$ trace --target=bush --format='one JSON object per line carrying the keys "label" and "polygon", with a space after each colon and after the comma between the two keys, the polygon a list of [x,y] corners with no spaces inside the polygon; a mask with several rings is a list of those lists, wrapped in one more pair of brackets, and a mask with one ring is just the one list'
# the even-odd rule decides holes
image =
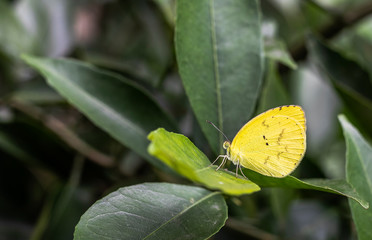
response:
{"label": "bush", "polygon": [[[372,132],[372,67],[371,3],[367,1],[335,1],[327,4],[321,1],[285,1],[206,0],[100,1],[0,1],[0,150],[1,162],[0,233],[7,239],[243,239],[249,238],[259,239],[370,239],[372,235],[370,228],[372,193],[371,165],[372,148],[369,142]],[[220,169],[210,163],[218,156],[226,153],[222,147],[225,138],[234,139],[240,128],[255,116],[269,109],[287,105],[300,105],[306,114],[306,130],[289,112],[271,111],[269,116],[291,119],[269,123],[260,115],[251,132],[260,134],[256,141],[252,135],[243,136],[261,156],[268,156],[266,160],[249,155],[240,158],[241,170],[229,161]],[[281,172],[282,166],[290,166],[291,174],[278,177],[265,176],[248,168]],[[303,139],[306,155],[289,156],[287,148],[300,147]],[[273,141],[261,137],[262,130],[273,135]],[[284,134],[289,125],[301,132]],[[266,162],[274,158],[279,160],[267,170]],[[257,149],[260,143],[269,146],[266,150]],[[215,124],[226,137],[205,121]],[[231,145],[232,152],[239,149]]]}

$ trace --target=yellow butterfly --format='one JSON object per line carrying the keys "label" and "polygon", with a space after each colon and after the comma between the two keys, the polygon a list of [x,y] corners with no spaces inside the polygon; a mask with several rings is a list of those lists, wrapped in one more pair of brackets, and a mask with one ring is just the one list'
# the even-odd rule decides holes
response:
{"label": "yellow butterfly", "polygon": [[223,143],[223,148],[226,149],[226,155],[219,155],[212,165],[220,158],[223,158],[221,165],[215,170],[218,170],[228,159],[236,165],[236,176],[239,168],[242,174],[241,166],[252,170],[264,175],[281,178],[286,176],[295,170],[304,156],[306,149],[306,121],[305,114],[300,106],[292,105],[288,105],[271,109],[257,116],[244,125],[239,131],[231,143],[228,140]]}

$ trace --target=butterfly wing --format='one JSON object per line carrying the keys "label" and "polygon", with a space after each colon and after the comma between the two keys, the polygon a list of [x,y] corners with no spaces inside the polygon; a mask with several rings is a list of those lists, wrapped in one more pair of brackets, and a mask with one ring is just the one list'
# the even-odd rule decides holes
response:
{"label": "butterfly wing", "polygon": [[306,121],[304,112],[300,106],[291,105],[275,108],[267,111],[254,118],[242,127],[235,137],[230,147],[230,159],[235,162],[238,161],[244,167],[268,176],[279,177],[284,177],[291,173],[298,165],[302,159],[306,150]]}

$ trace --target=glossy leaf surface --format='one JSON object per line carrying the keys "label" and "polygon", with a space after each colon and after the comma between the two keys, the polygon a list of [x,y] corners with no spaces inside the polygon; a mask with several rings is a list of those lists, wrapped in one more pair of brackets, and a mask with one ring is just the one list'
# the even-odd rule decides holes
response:
{"label": "glossy leaf surface", "polygon": [[263,57],[259,3],[255,0],[247,1],[242,0],[179,0],[177,4],[176,29],[175,35],[176,53],[180,74],[187,94],[194,112],[205,135],[216,154],[222,149],[222,136],[204,121],[208,120],[214,122],[229,138],[233,137],[242,125],[248,121],[255,108],[260,89],[263,69]]}
{"label": "glossy leaf surface", "polygon": [[88,64],[65,59],[56,59],[38,58],[24,55],[23,59],[30,65],[39,71],[47,80],[50,85],[95,123],[124,145],[129,147],[141,156],[145,158],[158,167],[165,167],[160,162],[148,155],[146,150],[148,143],[146,137],[148,132],[160,126],[167,126],[174,129],[172,122],[157,104],[144,90],[127,80],[118,75],[103,71]]}
{"label": "glossy leaf surface", "polygon": [[206,156],[186,137],[183,135],[169,132],[164,129],[158,129],[150,133],[149,138],[151,142],[148,150],[150,154],[157,157],[170,167],[182,175],[195,182],[200,183],[212,189],[217,189],[229,195],[239,195],[252,193],[261,189],[258,186],[249,180],[240,177],[236,177],[235,173],[231,173],[223,170],[215,171],[217,166],[210,166],[210,162]]}
{"label": "glossy leaf surface", "polygon": [[106,240],[121,239],[206,239],[216,233],[224,224],[227,218],[227,207],[224,199],[221,193],[213,192],[197,187],[187,186],[165,183],[145,183],[143,184],[122,188],[110,194],[97,202],[87,210],[76,227],[74,238],[75,240],[84,239],[104,239]]}
{"label": "glossy leaf surface", "polygon": [[[346,142],[347,151],[346,154],[346,175],[347,179],[355,188],[360,194],[364,198],[370,203],[372,203],[372,147],[363,137],[355,127],[350,123],[346,117],[341,115],[339,119],[342,126]],[[366,209],[361,208],[359,205],[352,201],[349,201],[350,206],[355,225],[357,230],[359,239],[372,239],[372,231],[370,227],[370,221],[372,218],[372,208]]]}

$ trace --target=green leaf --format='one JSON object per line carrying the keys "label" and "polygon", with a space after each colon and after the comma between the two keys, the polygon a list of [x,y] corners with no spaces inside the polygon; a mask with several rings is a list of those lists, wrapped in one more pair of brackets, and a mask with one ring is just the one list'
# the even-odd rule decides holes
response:
{"label": "green leaf", "polygon": [[282,41],[271,39],[272,40],[265,41],[265,56],[270,59],[281,63],[285,65],[294,70],[297,69],[297,65],[293,59],[292,58],[285,46],[285,45]]}
{"label": "green leaf", "polygon": [[160,126],[174,128],[173,124],[168,117],[150,96],[142,89],[121,76],[100,70],[90,65],[76,61],[64,59],[53,59],[39,58],[28,56],[23,56],[23,59],[30,65],[39,71],[47,80],[49,84],[90,119],[96,124],[120,142],[134,151],[149,161],[157,167],[164,168],[164,165],[147,153],[147,133],[155,129]]}
{"label": "green leaf", "polygon": [[182,175],[195,182],[200,183],[212,189],[218,189],[229,195],[239,195],[252,193],[260,189],[257,185],[264,187],[275,187],[301,189],[308,189],[334,193],[348,197],[360,203],[363,207],[368,208],[368,204],[355,190],[351,185],[344,180],[310,179],[304,180],[300,180],[292,176],[288,176],[284,178],[276,178],[265,176],[244,168],[244,173],[249,179],[237,178],[233,172],[225,170],[215,171],[216,166],[210,167],[210,162],[206,156],[186,137],[180,134],[172,133],[162,129],[157,129],[149,134],[149,138],[151,142],[148,149],[150,153],[160,159],[166,164]]}
{"label": "green leaf", "polygon": [[291,103],[289,96],[281,80],[276,68],[277,64],[272,60],[268,60],[267,63],[267,68],[264,85],[257,110],[257,115],[267,110],[278,106],[287,105]]}
{"label": "green leaf", "polygon": [[153,0],[158,6],[162,12],[165,18],[170,26],[174,26],[175,24],[175,8],[176,0]]}
{"label": "green leaf", "polygon": [[218,231],[224,224],[227,218],[227,207],[223,196],[217,192],[213,192],[197,187],[187,186],[165,183],[146,183],[138,185],[122,188],[112,193],[95,203],[82,217],[76,228],[74,236],[74,240],[85,239],[104,239],[108,240],[113,239],[207,239]]}
{"label": "green leaf", "polygon": [[247,1],[243,0],[179,0],[176,7],[177,11],[175,37],[176,53],[180,74],[187,94],[198,121],[208,141],[216,153],[220,150],[223,139],[218,132],[204,121],[208,120],[214,122],[229,138],[233,137],[242,125],[248,121],[255,108],[261,83],[263,70],[263,58],[260,11],[258,1],[254,0]]}
{"label": "green leaf", "polygon": [[10,3],[8,3],[5,1],[0,1],[0,49],[13,57],[18,58],[20,54],[26,52],[30,52],[32,47],[33,41],[33,37],[24,27],[16,16]]}
{"label": "green leaf", "polygon": [[341,55],[320,42],[320,41],[313,39],[309,42],[310,49],[312,54],[315,58],[320,68],[326,72],[335,88],[338,92],[344,103],[348,108],[348,110],[352,113],[355,120],[371,133],[372,133],[372,125],[370,124],[372,121],[372,85],[368,73],[361,68],[358,64],[345,58]]}
{"label": "green leaf", "polygon": [[105,11],[105,18],[102,19],[103,28],[106,33],[101,36],[92,38],[89,43],[82,44],[84,57],[87,61],[111,70],[122,73],[126,76],[143,81],[155,87],[159,87],[173,65],[172,40],[169,36],[170,31],[166,27],[160,13],[154,9],[154,5],[152,1],[115,1],[107,5],[111,6]]}
{"label": "green leaf", "polygon": [[54,90],[47,85],[45,81],[30,81],[18,87],[17,90],[13,91],[11,95],[11,101],[17,101],[29,103],[40,104],[55,104],[64,103],[65,99]]}
{"label": "green leaf", "polygon": [[369,72],[370,80],[371,82],[372,80],[372,67],[370,63],[372,62],[372,36],[365,36],[366,38],[356,35],[352,35],[353,37],[353,44],[355,48],[355,51],[359,60],[358,62]]}
{"label": "green leaf", "polygon": [[244,169],[244,173],[249,179],[257,184],[261,187],[277,187],[284,188],[305,189],[314,190],[332,193],[341,195],[349,198],[354,200],[358,203],[365,208],[369,208],[369,204],[364,197],[359,195],[355,188],[343,179],[310,179],[300,180],[292,176],[288,176],[283,178],[276,178],[265,176],[247,169]]}
{"label": "green leaf", "polygon": [[[347,151],[346,154],[346,175],[348,182],[356,188],[357,192],[369,202],[372,202],[372,147],[365,140],[355,127],[351,124],[344,115],[339,116],[339,120],[342,126],[346,142]],[[370,227],[370,222],[372,218],[372,209],[370,208],[367,210],[360,207],[355,202],[349,201],[350,206],[358,234],[358,239],[372,239],[372,230]]]}
{"label": "green leaf", "polygon": [[234,176],[235,174],[223,170],[215,171],[216,166],[210,167],[210,162],[208,159],[188,138],[183,135],[169,132],[161,128],[150,133],[148,137],[151,141],[148,150],[150,154],[158,158],[177,172],[193,181],[204,185],[211,189],[218,189],[229,195],[237,195],[248,194],[261,190],[258,186],[249,180]]}

